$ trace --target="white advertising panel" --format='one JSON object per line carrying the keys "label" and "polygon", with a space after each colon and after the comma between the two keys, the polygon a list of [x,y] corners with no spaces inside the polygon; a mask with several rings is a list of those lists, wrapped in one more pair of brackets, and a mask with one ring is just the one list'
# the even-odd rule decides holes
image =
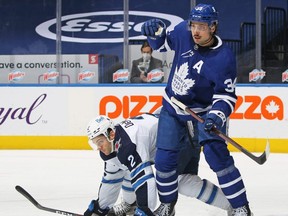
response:
{"label": "white advertising panel", "polygon": [[[133,85],[120,85],[74,86],[65,86],[57,87],[53,86],[23,87],[6,87],[2,86],[0,89],[0,99],[1,103],[0,108],[0,147],[5,144],[3,140],[5,137],[5,142],[13,143],[12,137],[24,137],[31,143],[29,136],[48,139],[62,137],[61,143],[65,144],[66,138],[73,139],[77,137],[81,137],[86,139],[85,134],[86,126],[89,120],[95,116],[100,114],[107,115],[111,118],[120,121],[126,118],[137,115],[142,112],[152,112],[161,106],[161,97],[164,90],[164,86],[142,85],[137,86]],[[264,140],[269,139],[275,140],[288,148],[288,116],[287,112],[288,102],[288,88],[283,87],[247,87],[239,86],[237,89],[238,99],[234,112],[231,116],[229,127],[229,136],[233,138],[256,140],[260,139]],[[69,142],[67,141],[67,148],[69,148]]]}
{"label": "white advertising panel", "polygon": [[287,112],[288,106],[288,91],[287,87],[238,87],[237,90],[238,100],[234,112],[231,116],[230,125],[230,136],[234,137],[257,138],[288,138],[288,116]]}
{"label": "white advertising panel", "polygon": [[58,79],[62,80],[59,83],[98,83],[98,54],[83,54],[79,55],[61,55],[62,62],[59,66],[57,63],[56,55],[2,55],[0,65],[0,83],[20,83],[18,84],[26,83],[49,84],[53,84],[58,83]]}

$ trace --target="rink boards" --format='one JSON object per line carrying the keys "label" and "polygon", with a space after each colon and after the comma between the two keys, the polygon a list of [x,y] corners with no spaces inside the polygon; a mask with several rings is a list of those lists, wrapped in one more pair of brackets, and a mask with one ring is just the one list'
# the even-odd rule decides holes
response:
{"label": "rink boards", "polygon": [[[0,86],[0,97],[1,101],[0,110],[0,149],[89,149],[85,132],[88,121],[95,116],[100,114],[107,115],[118,122],[131,116],[134,116],[142,112],[152,112],[161,106],[161,96],[164,90],[164,85],[135,85],[114,84],[110,85],[99,85],[95,86],[83,85],[75,85],[57,86],[53,85],[33,86]],[[239,85],[237,89],[238,98],[234,113],[231,116],[229,124],[229,135],[249,151],[263,152],[268,138],[271,148],[271,152],[288,152],[288,116],[287,112],[288,108],[288,89],[285,85],[265,86],[251,86]],[[236,149],[230,148],[233,152]]]}

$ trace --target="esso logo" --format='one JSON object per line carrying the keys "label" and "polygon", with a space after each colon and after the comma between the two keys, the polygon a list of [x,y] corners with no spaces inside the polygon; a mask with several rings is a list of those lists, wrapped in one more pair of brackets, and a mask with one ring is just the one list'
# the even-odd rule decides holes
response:
{"label": "esso logo", "polygon": [[[262,119],[271,120],[277,119],[279,120],[283,120],[284,116],[284,108],[283,101],[278,97],[273,95],[267,96],[264,98],[259,97],[261,96],[252,95],[254,96],[251,95],[247,96],[238,96],[237,102],[236,103],[234,112],[230,115],[230,119],[241,119],[258,120]],[[240,111],[240,110],[242,106],[248,107],[246,108],[245,108],[244,112]]]}
{"label": "esso logo", "polygon": [[[147,112],[152,113],[156,110],[161,106],[162,106],[162,97],[161,95],[149,96],[138,95],[124,96],[120,98],[116,96],[109,95],[102,98],[99,104],[99,115],[105,115],[112,119],[120,117],[122,117],[125,119],[135,116],[136,116],[144,112]],[[150,108],[143,110],[145,109],[143,108],[150,104]],[[109,109],[108,106],[111,106],[112,104],[113,109]]]}
{"label": "esso logo", "polygon": [[[98,12],[94,12],[75,14],[63,16],[61,20],[61,40],[66,42],[87,43],[119,43],[124,41],[123,36],[124,28],[123,15],[123,11],[102,11]],[[140,11],[129,11],[129,40],[139,40],[147,38],[141,35],[141,26],[146,21],[153,18],[158,18],[165,22],[168,29],[172,28],[184,19],[174,15],[154,12]],[[35,29],[37,33],[43,37],[56,40],[56,32],[51,31],[56,29],[56,19],[52,19],[38,25]]]}

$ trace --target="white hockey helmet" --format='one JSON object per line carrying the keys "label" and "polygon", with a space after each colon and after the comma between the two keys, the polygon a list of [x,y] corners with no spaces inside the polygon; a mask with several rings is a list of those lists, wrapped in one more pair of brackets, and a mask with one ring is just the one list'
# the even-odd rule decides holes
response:
{"label": "white hockey helmet", "polygon": [[89,140],[91,140],[98,136],[102,134],[110,141],[109,132],[111,131],[108,129],[115,131],[115,127],[113,122],[109,117],[102,115],[97,116],[97,117],[92,119],[89,123],[87,127],[87,135]]}

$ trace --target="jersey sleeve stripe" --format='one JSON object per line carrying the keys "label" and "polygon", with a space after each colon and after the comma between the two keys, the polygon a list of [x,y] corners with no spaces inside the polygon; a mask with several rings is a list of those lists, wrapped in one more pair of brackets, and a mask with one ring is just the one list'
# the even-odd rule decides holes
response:
{"label": "jersey sleeve stripe", "polygon": [[220,101],[222,101],[229,105],[229,106],[231,110],[232,113],[234,110],[234,106],[237,100],[237,99],[234,98],[226,95],[214,95],[213,98],[214,99],[212,104],[214,105],[216,103]]}
{"label": "jersey sleeve stripe", "polygon": [[133,188],[125,186],[122,185],[122,189],[125,191],[133,192],[135,190]]}
{"label": "jersey sleeve stripe", "polygon": [[213,99],[225,99],[230,101],[236,103],[237,99],[231,96],[219,94],[214,94],[213,97]]}

